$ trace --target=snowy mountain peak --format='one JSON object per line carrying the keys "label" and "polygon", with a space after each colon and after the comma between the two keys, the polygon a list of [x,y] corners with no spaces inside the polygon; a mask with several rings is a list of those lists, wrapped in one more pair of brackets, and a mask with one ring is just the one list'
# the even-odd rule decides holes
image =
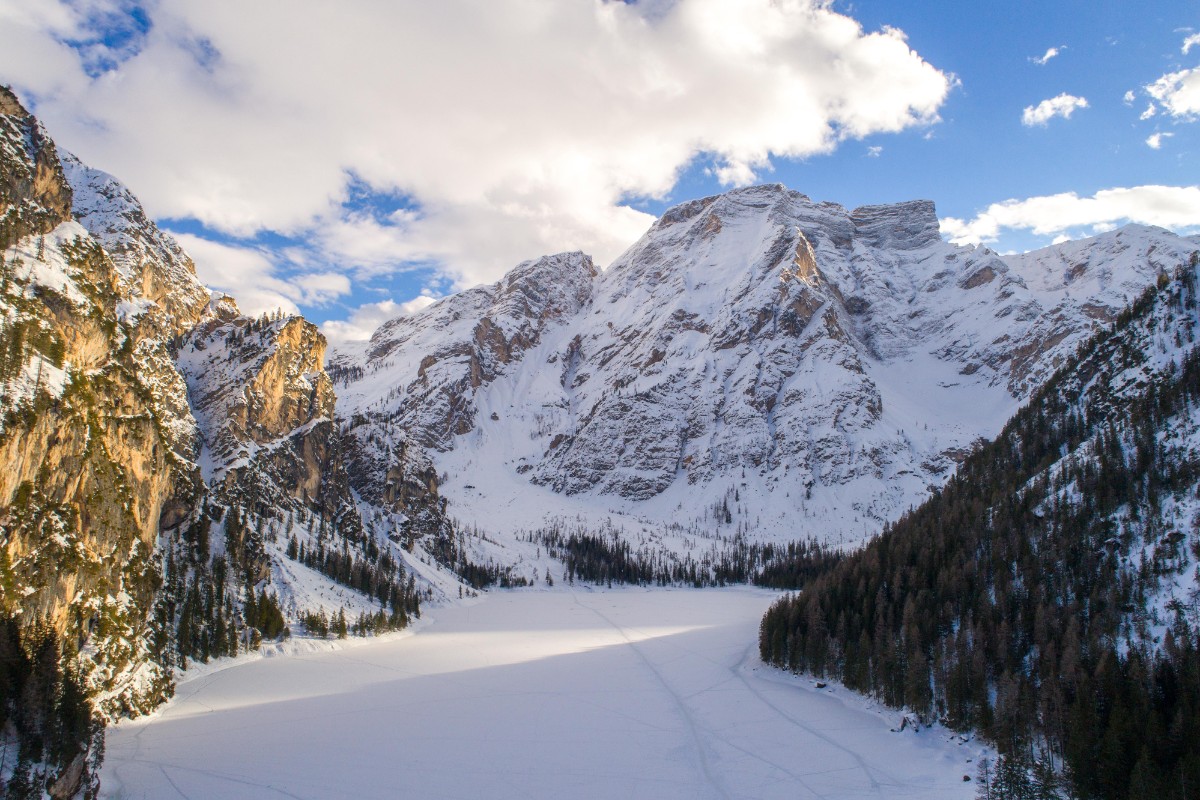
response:
{"label": "snowy mountain peak", "polygon": [[476,394],[523,359],[526,353],[540,344],[544,336],[576,317],[591,302],[599,273],[590,257],[580,252],[563,253],[523,262],[497,283],[480,286],[442,300],[410,316],[399,317],[381,325],[360,353],[350,350],[336,354],[329,365],[332,376],[343,384],[343,415],[402,423],[423,446],[449,450],[454,436],[473,430],[477,417]]}
{"label": "snowy mountain peak", "polygon": [[164,322],[173,335],[188,331],[203,315],[210,301],[210,292],[198,281],[192,261],[174,239],[159,229],[130,190],[108,173],[88,167],[71,154],[64,152],[62,160],[65,175],[73,191],[72,214],[105,249],[122,279],[124,292],[134,297],[156,304],[166,316]]}
{"label": "snowy mountain peak", "polygon": [[759,536],[793,538],[800,528],[836,542],[867,537],[943,481],[978,438],[994,435],[1031,389],[1039,385],[1093,329],[1116,313],[1167,267],[1187,260],[1195,244],[1162,230],[1130,228],[1024,256],[1002,258],[986,248],[958,247],[941,240],[935,206],[928,200],[846,209],[776,185],[743,188],[675,206],[598,277],[579,254],[523,263],[496,285],[470,290],[380,328],[363,358],[349,351],[335,357],[333,372],[344,381],[342,414],[378,420],[355,431],[379,439],[429,447],[437,471],[449,477],[440,490],[460,517],[514,530],[535,526],[548,515],[607,518],[616,513],[648,524],[713,525],[712,503],[729,493],[731,526]]}

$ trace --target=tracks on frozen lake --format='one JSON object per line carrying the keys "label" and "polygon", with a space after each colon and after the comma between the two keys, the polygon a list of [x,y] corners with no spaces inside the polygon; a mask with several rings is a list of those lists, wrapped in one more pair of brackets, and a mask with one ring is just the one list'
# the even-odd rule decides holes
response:
{"label": "tracks on frozen lake", "polygon": [[494,592],[478,604],[434,610],[435,622],[413,636],[326,652],[248,661],[183,683],[176,699],[150,718],[124,723],[109,732],[102,793],[111,798],[389,798],[400,796],[431,798],[779,798],[972,797],[973,784],[961,782],[975,751],[936,731],[892,733],[885,718],[759,663],[756,652],[757,623],[774,596],[757,590],[576,590]]}

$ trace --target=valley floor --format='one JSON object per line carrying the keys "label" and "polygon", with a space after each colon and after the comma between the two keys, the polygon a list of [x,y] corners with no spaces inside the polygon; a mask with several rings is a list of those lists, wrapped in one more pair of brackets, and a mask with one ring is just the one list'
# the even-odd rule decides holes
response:
{"label": "valley floor", "polygon": [[415,634],[342,649],[258,659],[191,677],[180,685],[175,700],[149,718],[125,722],[109,731],[101,794],[109,798],[494,798],[969,798],[975,791],[961,776],[974,773],[980,749],[938,728],[892,732],[900,715],[871,711],[863,700],[762,665],[755,646],[759,620],[775,595],[757,590],[572,590],[493,592],[474,604],[435,609],[433,622]]}

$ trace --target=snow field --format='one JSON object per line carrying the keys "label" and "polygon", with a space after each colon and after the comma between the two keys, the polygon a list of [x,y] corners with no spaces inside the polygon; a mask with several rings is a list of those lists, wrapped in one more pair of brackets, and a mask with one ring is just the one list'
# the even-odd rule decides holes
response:
{"label": "snow field", "polygon": [[395,798],[776,798],[971,798],[975,784],[963,782],[982,750],[937,728],[896,732],[899,714],[873,710],[862,698],[763,666],[757,657],[756,626],[775,594],[743,588],[724,590],[494,591],[481,600],[435,610],[435,620],[416,633],[327,652],[296,652],[255,660],[185,679],[173,701],[149,717],[122,723],[109,731],[102,794],[108,798]]}

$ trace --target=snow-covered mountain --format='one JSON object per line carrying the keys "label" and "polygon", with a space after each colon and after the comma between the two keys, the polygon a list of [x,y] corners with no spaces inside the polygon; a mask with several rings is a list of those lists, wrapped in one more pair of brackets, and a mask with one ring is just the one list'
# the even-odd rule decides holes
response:
{"label": "snow-covered mountain", "polygon": [[[549,518],[622,519],[630,526],[781,539],[813,535],[832,542],[859,542],[940,486],[978,439],[993,436],[1017,408],[1097,326],[1107,323],[1140,291],[1189,258],[1197,243],[1163,230],[1139,225],[1019,256],[1002,257],[984,247],[959,247],[941,240],[933,203],[922,201],[849,210],[773,185],[742,189],[677,206],[601,274],[581,254],[565,254],[522,264],[500,282],[456,295],[381,326],[368,342],[334,354],[330,368],[340,395],[339,413],[379,452],[424,449],[439,474],[451,514],[488,530],[534,528]],[[381,496],[369,477],[366,496]]]}

